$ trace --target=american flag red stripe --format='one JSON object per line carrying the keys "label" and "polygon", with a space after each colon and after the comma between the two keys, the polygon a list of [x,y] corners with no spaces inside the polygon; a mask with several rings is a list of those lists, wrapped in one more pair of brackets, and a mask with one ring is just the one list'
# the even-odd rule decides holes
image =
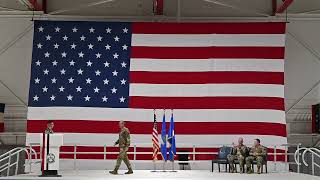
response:
{"label": "american flag red stripe", "polygon": [[[113,128],[120,119],[126,121],[132,135],[132,143],[153,148],[150,142],[150,128],[154,125],[150,120],[153,114],[152,109],[175,109],[175,126],[177,148],[187,144],[192,147],[192,143],[202,148],[217,148],[218,144],[230,144],[237,141],[238,136],[243,136],[246,144],[252,144],[254,138],[260,138],[263,144],[270,147],[275,144],[283,144],[287,143],[284,107],[284,79],[285,23],[132,23],[132,41],[130,67],[130,80],[129,107],[118,110],[111,108],[77,108],[78,110],[67,107],[56,108],[30,107],[28,115],[28,130],[27,140],[35,140],[36,134],[44,131],[46,118],[56,120],[55,131],[65,133],[65,142],[71,144],[94,146],[100,146],[117,137],[117,131]],[[85,157],[90,159],[90,155]]]}
{"label": "american flag red stripe", "polygon": [[219,34],[285,34],[285,23],[279,22],[266,23],[262,22],[250,23],[143,23],[134,23],[132,26],[134,34],[210,34],[214,33]]}
{"label": "american flag red stripe", "polygon": [[159,84],[206,84],[210,83],[219,84],[227,84],[225,83],[232,84],[284,84],[284,72],[197,72],[199,73],[191,72],[146,72],[136,71],[130,73],[130,79],[131,83],[136,83]]}
{"label": "american flag red stripe", "polygon": [[134,108],[143,108],[147,109],[154,108],[160,108],[164,106],[168,108],[177,109],[265,109],[284,110],[284,99],[276,97],[131,97],[130,106]]}
{"label": "american flag red stripe", "polygon": [[[233,134],[240,135],[238,134],[269,135],[274,135],[279,136],[286,137],[286,125],[278,123],[254,122],[175,122],[176,134],[184,135],[193,134],[203,135],[208,134]],[[56,121],[55,126],[55,132],[64,133],[99,133],[103,134],[118,133],[117,129],[114,128],[118,122],[105,119],[105,121],[81,120],[60,120]],[[147,134],[150,129],[148,131],[148,128],[153,126],[153,136],[152,140],[159,146],[158,133],[154,126],[161,126],[160,122],[156,123],[148,122],[137,122],[127,121],[126,123],[128,127],[131,127],[129,131],[133,134]],[[36,133],[41,131],[42,127],[46,125],[46,120],[28,120],[28,127],[27,131],[30,133]],[[270,131],[271,128],[274,131]],[[197,128],[193,127],[197,126]]]}
{"label": "american flag red stripe", "polygon": [[220,58],[252,58],[269,59],[273,58],[274,59],[284,59],[284,47],[152,47],[132,46],[131,58],[146,58],[169,59],[197,59]]}

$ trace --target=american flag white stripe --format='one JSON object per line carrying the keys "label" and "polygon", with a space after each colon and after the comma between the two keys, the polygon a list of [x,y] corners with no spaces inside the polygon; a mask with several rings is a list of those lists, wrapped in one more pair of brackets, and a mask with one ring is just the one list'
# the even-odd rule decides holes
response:
{"label": "american flag white stripe", "polygon": [[[72,107],[28,107],[28,120],[38,120],[53,119],[58,121],[61,120],[85,120],[89,121],[93,120],[96,121],[117,120],[117,119],[128,120],[135,122],[150,122],[150,117],[153,117],[153,112],[148,109],[138,109],[116,108],[108,108],[104,109],[100,108]],[[285,124],[285,111],[262,109],[195,109],[191,111],[184,109],[175,109],[175,122],[222,122],[265,122]],[[162,117],[163,113],[161,110],[157,110],[155,114],[159,117]],[[170,113],[166,111],[166,116],[169,117]]]}
{"label": "american flag white stripe", "polygon": [[[238,137],[243,137],[246,145],[252,145],[253,141],[258,136],[254,135],[238,135],[236,134],[232,135],[228,134],[216,135],[182,135],[176,134],[176,143],[177,147],[192,147],[193,144],[197,147],[219,147],[222,145],[229,145],[233,142],[237,142]],[[113,134],[77,133],[64,133],[64,145],[79,145],[88,146],[102,146],[105,144],[112,147],[114,141],[119,135],[115,133]],[[133,144],[137,145],[137,147],[152,147],[152,142],[150,142],[150,134],[146,134],[140,135],[131,134],[132,145]],[[287,142],[287,138],[283,137],[268,135],[259,135],[259,138],[263,139],[263,144],[268,146],[286,144]],[[38,141],[40,133],[27,133],[27,143],[32,142]]]}
{"label": "american flag white stripe", "polygon": [[[231,97],[233,96],[237,97],[241,96],[252,97],[280,97],[284,98],[284,85],[262,84],[148,84],[132,83],[130,86],[130,96],[141,96],[172,97],[209,97],[213,96],[215,97],[222,96],[227,96]],[[162,92],[166,92],[165,94]]]}
{"label": "american flag white stripe", "polygon": [[197,72],[220,71],[248,71],[271,72],[282,72],[284,68],[284,59],[163,59],[160,61],[159,59],[143,58],[132,58],[130,67],[131,71],[141,71],[164,72]]}
{"label": "american flag white stripe", "polygon": [[281,46],[285,45],[285,34],[133,34],[132,39],[132,46],[142,46],[165,47],[198,47],[221,46],[260,46],[264,47],[269,46],[274,47]]}

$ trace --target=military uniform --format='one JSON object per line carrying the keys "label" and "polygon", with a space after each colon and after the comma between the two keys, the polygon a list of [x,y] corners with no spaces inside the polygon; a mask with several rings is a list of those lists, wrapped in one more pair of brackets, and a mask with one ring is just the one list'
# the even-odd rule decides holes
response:
{"label": "military uniform", "polygon": [[233,172],[235,171],[234,161],[237,160],[239,161],[240,168],[240,172],[243,173],[244,162],[247,155],[248,150],[246,146],[244,145],[238,145],[234,147],[231,153],[227,157],[230,167],[230,171]]}
{"label": "military uniform", "polygon": [[110,173],[115,174],[116,174],[120,166],[122,161],[125,163],[129,171],[125,174],[129,174],[133,173],[130,162],[128,158],[127,152],[130,145],[130,133],[128,129],[129,128],[123,127],[119,134],[119,138],[115,143],[115,145],[119,144],[120,150],[116,163],[116,165],[113,172],[112,170]]}
{"label": "military uniform", "polygon": [[265,147],[264,147],[261,145],[256,145],[258,146],[253,146],[250,150],[249,155],[246,159],[246,165],[248,170],[247,171],[248,173],[252,173],[251,165],[252,165],[253,160],[255,160],[257,161],[257,165],[258,173],[261,173],[261,169],[265,156],[267,155]]}
{"label": "military uniform", "polygon": [[45,134],[50,134],[54,133],[52,129],[48,128],[45,130]]}

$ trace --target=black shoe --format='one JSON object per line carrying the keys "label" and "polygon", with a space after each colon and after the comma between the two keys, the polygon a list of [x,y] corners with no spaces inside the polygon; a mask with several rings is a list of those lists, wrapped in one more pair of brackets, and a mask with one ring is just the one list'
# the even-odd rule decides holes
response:
{"label": "black shoe", "polygon": [[117,171],[113,170],[114,171],[109,171],[110,174],[117,175],[119,173]]}
{"label": "black shoe", "polygon": [[133,174],[133,173],[132,169],[129,169],[128,172],[124,173],[127,174]]}

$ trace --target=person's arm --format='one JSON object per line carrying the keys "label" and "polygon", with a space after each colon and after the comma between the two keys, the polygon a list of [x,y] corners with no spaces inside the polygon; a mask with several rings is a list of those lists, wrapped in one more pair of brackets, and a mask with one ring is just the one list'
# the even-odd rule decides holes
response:
{"label": "person's arm", "polygon": [[267,152],[265,147],[261,146],[262,150],[261,149],[261,153],[258,154],[261,156],[267,156]]}
{"label": "person's arm", "polygon": [[254,148],[253,146],[251,149],[250,147],[249,154],[251,156],[255,155],[254,154],[253,150]]}
{"label": "person's arm", "polygon": [[119,143],[119,138],[114,144],[114,146],[118,145]]}
{"label": "person's arm", "polygon": [[130,145],[130,133],[128,129],[126,139],[126,146],[129,147]]}

